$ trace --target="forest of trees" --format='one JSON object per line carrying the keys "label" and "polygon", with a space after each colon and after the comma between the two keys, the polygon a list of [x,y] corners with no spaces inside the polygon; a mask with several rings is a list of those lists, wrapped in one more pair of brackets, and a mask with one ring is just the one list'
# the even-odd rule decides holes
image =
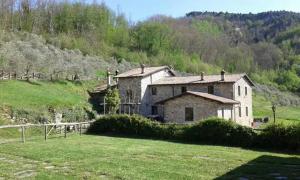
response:
{"label": "forest of trees", "polygon": [[300,14],[289,12],[272,12],[257,14],[203,13],[192,12],[181,18],[173,18],[160,15],[156,15],[142,22],[134,23],[127,19],[123,13],[111,11],[104,3],[99,4],[95,2],[88,4],[83,1],[77,1],[73,3],[63,0],[0,0],[0,30],[8,32],[27,32],[43,36],[48,43],[63,49],[78,49],[85,55],[94,55],[108,58],[113,57],[120,62],[124,60],[136,63],[145,63],[151,65],[158,65],[165,64],[173,66],[176,70],[192,73],[199,73],[203,71],[207,73],[215,73],[223,69],[231,73],[238,72],[247,72],[256,82],[272,85],[284,90],[289,90],[295,92],[300,92]]}

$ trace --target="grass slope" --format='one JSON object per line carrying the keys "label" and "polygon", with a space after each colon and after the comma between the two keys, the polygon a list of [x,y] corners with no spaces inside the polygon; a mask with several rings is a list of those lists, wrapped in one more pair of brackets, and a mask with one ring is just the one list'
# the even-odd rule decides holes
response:
{"label": "grass slope", "polygon": [[[270,121],[273,122],[273,118],[272,105],[270,101],[263,96],[258,94],[254,94],[253,97],[253,109],[254,117],[266,117],[266,116],[270,117]],[[276,109],[276,116],[278,121],[276,122],[290,123],[299,122],[300,124],[300,107],[284,106],[278,106]]]}
{"label": "grass slope", "polygon": [[25,144],[17,143],[2,144],[0,150],[0,176],[9,179],[24,177],[40,179],[146,179],[212,179],[216,178],[223,179],[237,179],[241,177],[252,179],[273,179],[276,177],[300,178],[300,156],[247,150],[237,148],[216,146],[184,144],[154,140],[150,140],[82,135],[84,136],[73,135],[66,139],[60,138],[49,139],[47,142],[41,141],[30,141]]}
{"label": "grass slope", "polygon": [[15,108],[21,108],[38,109],[48,107],[50,106],[59,108],[60,107],[71,107],[75,105],[79,106],[83,106],[87,104],[87,100],[88,96],[86,91],[89,84],[75,84],[71,82],[65,81],[54,82],[44,81],[31,82],[31,83],[24,81],[0,81],[0,105],[4,105],[11,106]]}

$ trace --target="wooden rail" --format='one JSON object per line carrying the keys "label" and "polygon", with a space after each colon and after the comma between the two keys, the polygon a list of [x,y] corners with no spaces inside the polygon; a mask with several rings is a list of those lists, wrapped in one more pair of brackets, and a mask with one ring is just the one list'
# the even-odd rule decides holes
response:
{"label": "wooden rail", "polygon": [[[23,143],[25,143],[26,139],[25,134],[26,128],[35,127],[44,127],[44,137],[45,141],[46,141],[51,132],[54,128],[55,127],[60,127],[60,133],[62,133],[62,127],[64,127],[64,136],[66,139],[67,135],[67,128],[71,126],[73,126],[75,127],[75,131],[79,131],[79,134],[82,135],[82,125],[89,124],[93,123],[95,121],[88,121],[86,122],[65,123],[58,123],[40,124],[30,124],[12,125],[6,125],[0,126],[0,129],[15,128],[21,128],[21,138]],[[48,132],[48,127],[51,127],[49,131]]]}

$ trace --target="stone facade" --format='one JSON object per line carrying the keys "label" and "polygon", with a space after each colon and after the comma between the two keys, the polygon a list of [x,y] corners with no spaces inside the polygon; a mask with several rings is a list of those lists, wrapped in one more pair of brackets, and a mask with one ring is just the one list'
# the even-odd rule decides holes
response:
{"label": "stone facade", "polygon": [[217,113],[223,110],[224,114],[223,118],[226,119],[232,119],[231,114],[232,116],[232,113],[233,105],[227,104],[218,103],[218,102],[205,99],[200,97],[196,97],[191,95],[187,95],[168,101],[164,104],[164,118],[166,122],[185,123],[193,122],[191,121],[186,121],[185,112],[185,108],[193,108],[193,121],[195,121],[204,119],[213,116],[222,118],[222,113]]}
{"label": "stone facade", "polygon": [[[163,83],[159,84],[158,81],[162,80],[166,80],[170,77],[176,79],[178,77],[171,77],[174,76],[167,67],[162,67],[162,68],[153,72],[149,72],[149,68],[144,70],[148,73],[144,76],[143,73],[137,75],[138,70],[133,70],[134,74],[132,75],[127,72],[121,75],[118,79],[118,87],[121,97],[122,104],[130,102],[136,103],[140,103],[139,108],[132,112],[147,116],[156,115],[162,117],[167,122],[171,122],[185,123],[185,107],[192,107],[194,114],[194,120],[200,120],[212,116],[222,117],[225,119],[230,119],[240,124],[247,126],[251,126],[253,121],[252,108],[252,88],[253,84],[245,74],[228,75],[223,76],[225,80],[220,76],[215,75],[211,76],[204,76],[205,81],[197,81],[197,77],[193,76],[191,82],[188,82],[191,77],[184,77],[186,81],[183,83],[172,82],[168,84]],[[239,102],[239,104],[230,104],[222,103],[199,97],[196,98],[190,95],[170,100],[163,104],[158,104],[158,102],[177,96],[183,93],[183,91],[189,91],[207,93]],[[126,110],[126,106],[122,108]]]}
{"label": "stone facade", "polygon": [[[239,124],[247,126],[251,126],[253,122],[252,97],[252,88],[247,81],[243,78],[234,83],[233,91],[234,89],[234,95],[233,99],[240,102],[240,104],[239,105],[235,105],[234,110],[234,120]],[[239,92],[240,90],[240,94]],[[246,92],[247,90],[247,94]]]}
{"label": "stone facade", "polygon": [[[168,70],[169,69],[162,69],[162,70],[146,76],[137,77],[123,78],[119,78],[118,81],[118,87],[121,98],[121,102],[124,103],[132,102],[135,103],[140,103],[139,112],[136,113],[138,113],[146,116],[151,114],[151,106],[149,85],[153,83],[155,81],[165,77],[171,76],[171,75]],[[132,98],[130,98],[128,92],[131,91],[132,93]]]}

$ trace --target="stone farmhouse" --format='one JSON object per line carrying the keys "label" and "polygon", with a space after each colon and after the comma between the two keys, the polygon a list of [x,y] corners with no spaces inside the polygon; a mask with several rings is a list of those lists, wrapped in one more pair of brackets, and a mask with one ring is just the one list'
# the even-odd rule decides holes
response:
{"label": "stone farmhouse", "polygon": [[163,120],[165,122],[186,123],[214,116],[234,121],[241,125],[252,126],[253,119],[252,110],[252,88],[254,84],[246,74],[225,74],[224,70],[218,75],[205,75],[202,72],[200,76],[177,76],[173,70],[167,66],[153,67],[146,67],[142,64],[140,68],[133,69],[120,74],[116,73],[114,77],[115,81],[112,81],[112,75],[108,73],[107,85],[104,89],[108,86],[117,87],[121,96],[121,102],[120,113],[137,113],[145,116]]}

